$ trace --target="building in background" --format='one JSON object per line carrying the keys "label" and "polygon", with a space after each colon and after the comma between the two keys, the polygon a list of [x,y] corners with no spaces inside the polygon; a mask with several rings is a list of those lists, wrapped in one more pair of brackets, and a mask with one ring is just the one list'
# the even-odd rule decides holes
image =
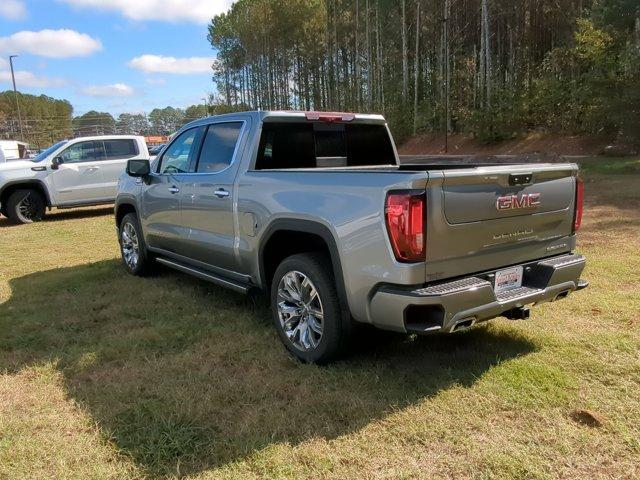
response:
{"label": "building in background", "polygon": [[145,136],[145,140],[148,146],[155,146],[165,144],[170,140],[170,136]]}

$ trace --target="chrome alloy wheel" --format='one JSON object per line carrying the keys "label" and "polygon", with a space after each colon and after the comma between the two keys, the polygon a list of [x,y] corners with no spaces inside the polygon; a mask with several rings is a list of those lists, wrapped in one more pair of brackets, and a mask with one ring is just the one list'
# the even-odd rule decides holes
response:
{"label": "chrome alloy wheel", "polygon": [[285,274],[279,282],[277,296],[277,307],[280,323],[287,337],[295,347],[303,351],[308,351],[317,348],[321,340],[323,332],[323,308],[319,293],[309,277],[299,271],[292,271]]}
{"label": "chrome alloy wheel", "polygon": [[123,225],[121,233],[121,240],[123,256],[126,264],[129,268],[134,269],[137,267],[139,259],[139,243],[136,231],[134,227],[131,223],[128,222]]}

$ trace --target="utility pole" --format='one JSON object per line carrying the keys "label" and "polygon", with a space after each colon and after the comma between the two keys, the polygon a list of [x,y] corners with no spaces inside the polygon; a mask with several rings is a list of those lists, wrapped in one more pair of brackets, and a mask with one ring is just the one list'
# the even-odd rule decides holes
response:
{"label": "utility pole", "polygon": [[208,101],[206,97],[203,97],[202,99],[204,103],[205,109],[205,116],[206,118],[209,114],[208,107]]}
{"label": "utility pole", "polygon": [[16,85],[15,78],[13,63],[13,58],[17,58],[17,55],[11,55],[9,58],[10,62],[10,66],[12,78],[13,87],[15,99],[19,125],[20,131],[21,141],[24,141],[24,137],[19,102]]}

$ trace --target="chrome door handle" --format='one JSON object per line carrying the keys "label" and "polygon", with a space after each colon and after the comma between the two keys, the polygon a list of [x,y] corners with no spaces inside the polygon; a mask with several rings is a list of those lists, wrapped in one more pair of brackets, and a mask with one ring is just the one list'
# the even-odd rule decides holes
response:
{"label": "chrome door handle", "polygon": [[174,186],[173,186],[168,189],[171,194],[176,194],[180,192],[180,189]]}
{"label": "chrome door handle", "polygon": [[225,198],[229,197],[230,193],[224,189],[219,189],[214,192],[214,195],[218,197],[219,198]]}
{"label": "chrome door handle", "polygon": [[89,166],[87,170],[90,171],[94,171],[99,170],[99,167],[95,166]]}

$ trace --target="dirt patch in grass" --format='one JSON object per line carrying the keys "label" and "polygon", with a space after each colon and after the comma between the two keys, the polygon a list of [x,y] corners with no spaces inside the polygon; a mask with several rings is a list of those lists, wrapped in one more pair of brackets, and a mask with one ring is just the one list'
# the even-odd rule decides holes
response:
{"label": "dirt patch in grass", "polygon": [[571,418],[575,421],[579,423],[587,426],[596,428],[598,427],[602,427],[606,421],[606,417],[600,413],[588,410],[582,409],[578,409],[571,412]]}

